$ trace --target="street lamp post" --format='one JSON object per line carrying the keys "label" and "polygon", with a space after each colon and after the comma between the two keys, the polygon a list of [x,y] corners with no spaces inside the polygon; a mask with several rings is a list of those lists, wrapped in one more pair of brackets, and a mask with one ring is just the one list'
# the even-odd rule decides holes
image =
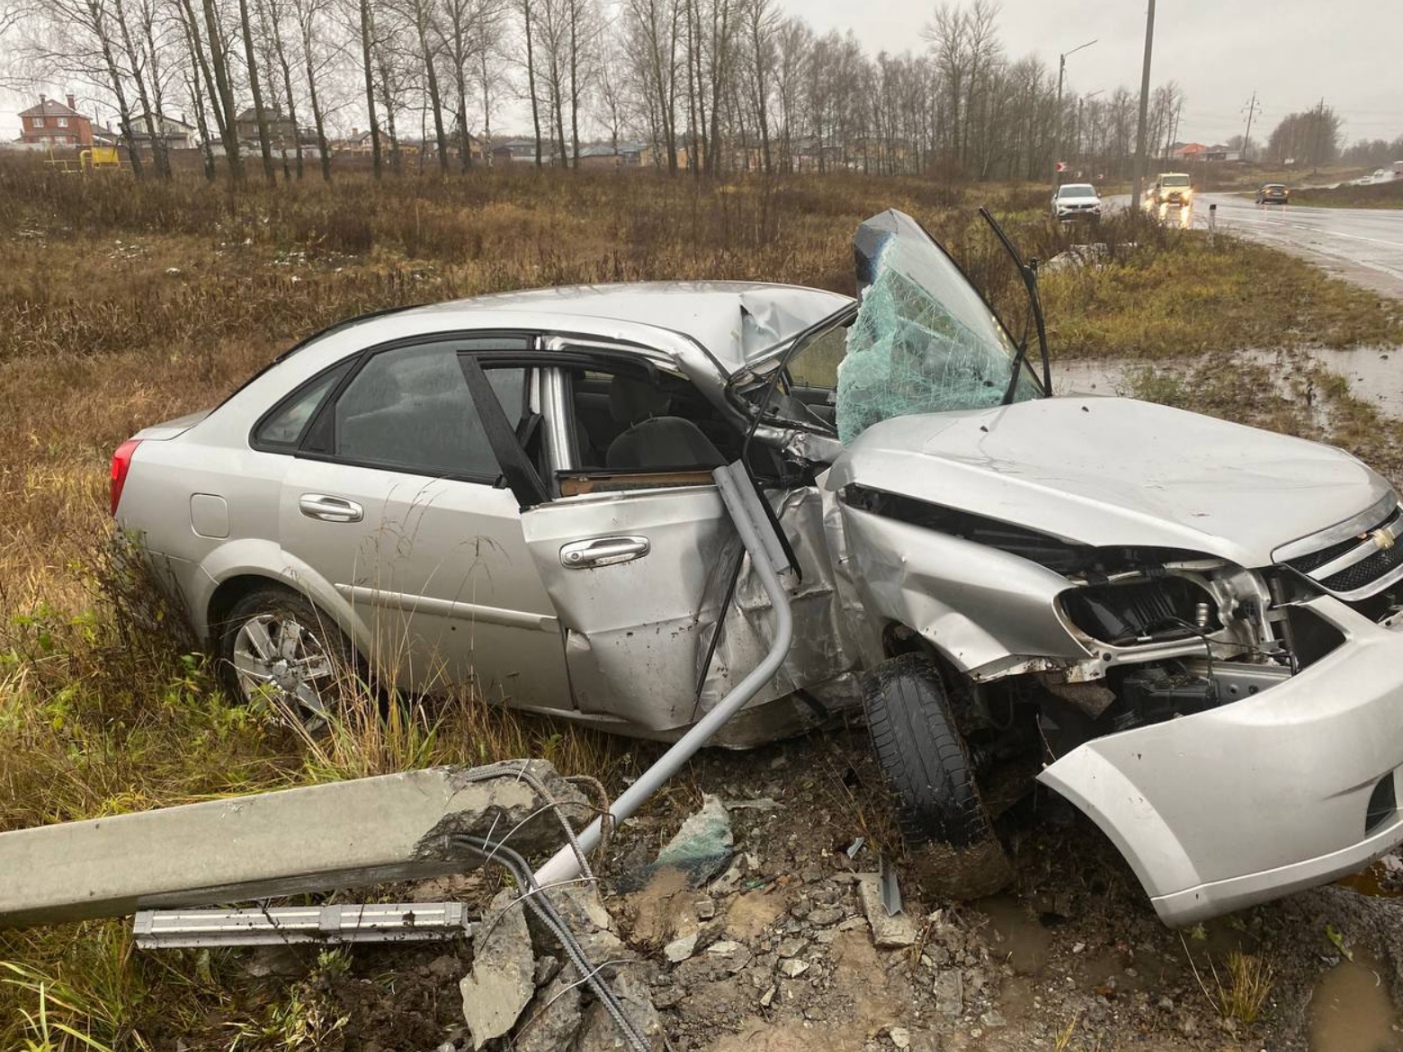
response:
{"label": "street lamp post", "polygon": [[1155,0],[1148,0],[1147,20],[1137,132],[1136,154],[1134,164],[1132,199],[1132,209],[1138,209],[1141,204],[1141,197],[1145,172],[1146,133],[1155,11]]}
{"label": "street lamp post", "polygon": [[1070,55],[1099,42],[1094,39],[1059,55],[1059,70],[1055,112],[1054,117],[1054,142],[1053,157],[1051,163],[1051,181],[1054,194],[1056,193],[1059,182],[1057,169],[1058,157],[1062,147],[1062,116],[1061,107],[1066,58]]}
{"label": "street lamp post", "polygon": [[1086,95],[1079,95],[1076,126],[1074,152],[1079,161],[1083,159],[1082,134],[1082,114],[1085,101],[1103,93],[1104,89],[1099,89]]}

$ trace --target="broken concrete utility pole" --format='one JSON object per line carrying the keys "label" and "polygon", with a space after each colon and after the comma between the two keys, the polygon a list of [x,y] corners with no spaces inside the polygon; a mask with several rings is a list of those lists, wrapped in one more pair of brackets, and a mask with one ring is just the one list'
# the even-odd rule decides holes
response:
{"label": "broken concrete utility pole", "polygon": [[566,839],[559,812],[575,822],[590,814],[580,793],[544,761],[519,761],[480,768],[442,767],[2,833],[0,839],[0,928],[134,913],[143,908],[207,905],[429,877],[476,868],[481,858],[453,850],[449,838],[463,835],[506,845],[527,856],[553,850]]}

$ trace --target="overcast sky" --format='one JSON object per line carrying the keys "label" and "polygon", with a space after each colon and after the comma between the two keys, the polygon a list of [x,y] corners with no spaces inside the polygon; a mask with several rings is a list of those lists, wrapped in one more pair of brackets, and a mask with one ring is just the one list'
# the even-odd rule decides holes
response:
{"label": "overcast sky", "polygon": [[[1247,102],[1257,90],[1266,134],[1284,115],[1317,105],[1322,95],[1346,120],[1346,143],[1362,137],[1392,139],[1403,133],[1403,0],[1158,0],[1151,83],[1177,80],[1186,96],[1179,137],[1185,141],[1223,140],[1244,130]],[[1002,0],[999,29],[1010,57],[1039,53],[1055,71],[1058,55],[1095,38],[1098,43],[1067,58],[1067,84],[1084,93],[1123,85],[1138,93],[1143,55],[1146,0]],[[924,46],[919,34],[937,5],[926,0],[788,0],[787,6],[822,31],[852,29],[869,51],[899,52]]]}
{"label": "overcast sky", "polygon": [[[1253,137],[1260,142],[1284,115],[1316,105],[1322,97],[1345,119],[1345,144],[1363,137],[1391,139],[1403,134],[1403,0],[1158,0],[1152,83],[1176,79],[1186,96],[1179,137],[1185,141],[1220,141],[1243,131],[1247,102],[1256,90],[1260,104]],[[1095,38],[1099,42],[1067,59],[1067,87],[1086,92],[1125,86],[1138,92],[1144,37],[1146,0],[1002,0],[999,32],[1010,57],[1039,53],[1054,70],[1058,54]],[[928,0],[781,0],[792,12],[803,15],[819,32],[852,30],[870,53],[923,49],[921,32],[937,5]],[[17,109],[32,103],[0,96],[0,136],[11,139],[18,133]],[[505,114],[498,127],[519,122],[514,114]]]}

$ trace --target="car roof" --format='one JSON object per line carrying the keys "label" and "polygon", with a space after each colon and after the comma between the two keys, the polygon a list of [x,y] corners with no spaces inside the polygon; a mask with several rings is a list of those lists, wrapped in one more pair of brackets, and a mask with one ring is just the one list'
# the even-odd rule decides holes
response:
{"label": "car roof", "polygon": [[499,293],[423,306],[402,312],[400,319],[454,316],[453,322],[470,326],[489,317],[496,326],[518,317],[521,326],[609,338],[619,335],[621,325],[636,330],[638,326],[684,336],[697,343],[730,372],[752,362],[852,303],[851,297],[828,291],[786,284],[730,281],[680,282],[674,281],[568,286]]}

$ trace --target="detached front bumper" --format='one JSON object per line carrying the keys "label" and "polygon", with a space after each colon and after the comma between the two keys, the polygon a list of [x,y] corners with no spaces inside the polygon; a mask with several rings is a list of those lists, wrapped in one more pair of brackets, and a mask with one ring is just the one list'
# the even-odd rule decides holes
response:
{"label": "detached front bumper", "polygon": [[1212,710],[1086,742],[1047,767],[1038,778],[1082,808],[1123,852],[1166,924],[1185,925],[1316,885],[1359,870],[1403,840],[1403,690],[1403,632],[1376,625],[1334,598],[1320,597],[1306,605],[1345,635],[1345,643],[1291,679],[1253,696]]}

